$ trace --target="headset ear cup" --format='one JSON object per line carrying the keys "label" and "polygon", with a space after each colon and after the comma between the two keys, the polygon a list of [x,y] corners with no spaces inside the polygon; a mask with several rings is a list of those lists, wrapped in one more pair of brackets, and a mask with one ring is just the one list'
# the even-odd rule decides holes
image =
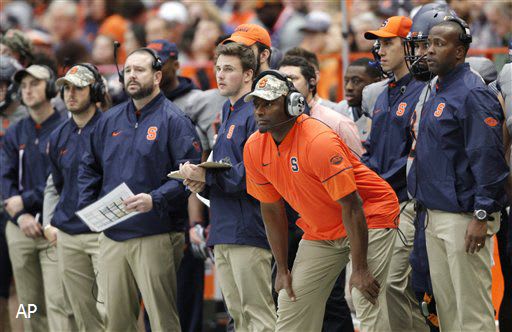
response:
{"label": "headset ear cup", "polygon": [[25,106],[22,96],[22,94],[21,87],[20,87],[17,92],[17,97],[20,102],[21,105]]}
{"label": "headset ear cup", "polygon": [[305,100],[304,96],[300,93],[296,91],[291,91],[288,95],[286,99],[287,103],[287,107],[286,107],[288,115],[292,117],[296,117],[302,114],[305,110]]}
{"label": "headset ear cup", "polygon": [[46,82],[46,97],[47,99],[51,99],[55,97],[57,94],[55,83],[54,79],[51,79]]}

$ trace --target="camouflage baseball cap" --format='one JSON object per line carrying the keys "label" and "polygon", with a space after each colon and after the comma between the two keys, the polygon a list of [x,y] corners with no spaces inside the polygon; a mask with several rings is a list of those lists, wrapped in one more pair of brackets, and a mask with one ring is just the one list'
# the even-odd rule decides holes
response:
{"label": "camouflage baseball cap", "polygon": [[274,75],[268,74],[263,77],[257,82],[253,91],[244,98],[245,102],[251,101],[254,97],[258,97],[268,101],[271,101],[288,94],[289,90],[287,83]]}
{"label": "camouflage baseball cap", "polygon": [[56,82],[57,88],[59,88],[67,82],[77,87],[84,87],[92,84],[95,82],[95,78],[93,74],[89,69],[84,66],[79,65],[75,65],[67,71],[66,76],[59,78]]}
{"label": "camouflage baseball cap", "polygon": [[32,56],[33,49],[31,40],[21,31],[16,29],[9,29],[0,39],[0,43],[1,43],[9,47],[13,52],[18,53],[24,57],[24,58],[28,58]]}

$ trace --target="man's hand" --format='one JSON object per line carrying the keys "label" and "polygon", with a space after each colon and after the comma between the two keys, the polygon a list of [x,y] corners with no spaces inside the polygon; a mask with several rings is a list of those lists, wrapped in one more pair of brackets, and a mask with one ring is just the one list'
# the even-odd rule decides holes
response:
{"label": "man's hand", "polygon": [[193,164],[188,163],[187,161],[185,164],[180,164],[179,170],[181,175],[187,179],[202,182],[206,182],[206,169],[203,168]]}
{"label": "man's hand", "polygon": [[275,289],[278,294],[280,290],[285,289],[288,295],[292,302],[296,302],[296,298],[294,292],[292,288],[292,277],[290,272],[287,268],[286,271],[280,272],[278,271],[276,275],[275,284]]}
{"label": "man's hand", "polygon": [[27,237],[32,238],[34,239],[42,236],[43,234],[42,226],[39,223],[31,214],[25,213],[20,216],[17,221],[19,226],[22,231]]}
{"label": "man's hand", "polygon": [[355,287],[362,293],[365,298],[373,304],[375,304],[379,294],[380,286],[377,280],[375,280],[371,273],[367,268],[363,270],[354,270],[352,273],[349,284],[350,290]]}
{"label": "man's hand", "polygon": [[57,228],[50,225],[44,228],[44,234],[45,238],[49,241],[50,245],[53,246],[57,244],[57,236],[58,230]]}
{"label": "man's hand", "polygon": [[206,184],[205,182],[196,181],[188,179],[185,179],[184,182],[185,185],[188,186],[189,190],[194,193],[199,193],[205,190]]}
{"label": "man's hand", "polygon": [[15,195],[17,196],[13,196],[6,200],[4,202],[5,209],[10,216],[13,217],[18,213],[23,210],[24,206],[22,199],[20,195]]}
{"label": "man's hand", "polygon": [[466,252],[472,254],[481,250],[485,245],[486,238],[487,232],[487,222],[478,221],[474,217],[468,225],[465,235],[465,244]]}
{"label": "man's hand", "polygon": [[148,212],[153,208],[153,204],[151,195],[143,193],[142,193],[135,195],[124,200],[123,203],[125,205],[128,212],[138,211],[143,213]]}

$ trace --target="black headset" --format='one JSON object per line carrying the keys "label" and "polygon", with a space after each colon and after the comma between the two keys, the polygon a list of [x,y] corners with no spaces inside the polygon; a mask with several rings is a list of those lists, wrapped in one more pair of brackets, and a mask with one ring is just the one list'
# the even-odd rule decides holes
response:
{"label": "black headset", "polygon": [[293,83],[290,78],[284,75],[276,70],[268,70],[260,73],[254,80],[252,84],[252,91],[254,91],[258,82],[262,78],[267,75],[271,75],[286,83],[288,88],[288,92],[285,99],[285,110],[286,114],[290,117],[296,117],[304,113],[306,107],[305,104],[306,104],[305,97],[294,87]]}
{"label": "black headset", "polygon": [[463,32],[459,35],[459,39],[463,44],[467,45],[471,44],[472,41],[472,37],[471,32],[469,26],[465,21],[458,17],[454,16],[445,16],[444,19],[446,21],[454,22],[458,24],[462,29]]}
{"label": "black headset", "polygon": [[[145,47],[144,47],[136,49],[129,54],[130,55],[136,52],[143,51],[147,52],[153,57],[152,68],[156,71],[161,71],[163,66],[163,63],[161,59],[155,50]],[[118,70],[119,80],[123,85],[124,83],[124,72],[122,72]],[[117,64],[117,57],[115,55],[116,62],[116,66]]]}
{"label": "black headset", "polygon": [[41,65],[39,66],[45,67],[48,71],[50,75],[50,77],[46,82],[46,95],[47,99],[51,99],[57,95],[57,90],[55,82],[56,81],[56,77],[54,71],[49,67],[45,65]]}
{"label": "black headset", "polygon": [[[93,74],[95,81],[90,87],[90,99],[92,103],[100,102],[102,104],[106,102],[105,97],[106,88],[104,84],[103,79],[99,73],[97,67],[92,64],[88,63],[79,63],[72,66],[81,66],[87,69]],[[64,84],[61,88],[60,93],[62,100],[64,100]]]}

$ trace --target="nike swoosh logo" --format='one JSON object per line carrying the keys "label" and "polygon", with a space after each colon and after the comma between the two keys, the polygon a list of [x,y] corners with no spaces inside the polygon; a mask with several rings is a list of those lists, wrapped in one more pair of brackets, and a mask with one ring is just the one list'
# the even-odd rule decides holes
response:
{"label": "nike swoosh logo", "polygon": [[121,133],[121,131],[114,131],[113,133],[112,131],[112,136],[115,137],[119,136]]}
{"label": "nike swoosh logo", "polygon": [[269,163],[262,163],[262,166],[265,167],[271,164]]}

